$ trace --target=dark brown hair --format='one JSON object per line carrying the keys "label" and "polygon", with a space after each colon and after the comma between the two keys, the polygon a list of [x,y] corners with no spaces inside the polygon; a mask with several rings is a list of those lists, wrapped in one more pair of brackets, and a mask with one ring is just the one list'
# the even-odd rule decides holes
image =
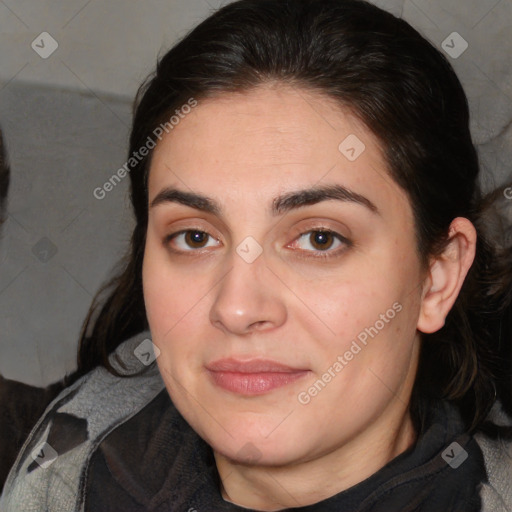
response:
{"label": "dark brown hair", "polygon": [[5,214],[7,195],[9,186],[10,178],[10,171],[8,163],[6,151],[4,145],[3,136],[0,128],[0,225],[4,222],[5,218],[4,219]]}
{"label": "dark brown hair", "polygon": [[[481,426],[496,397],[512,415],[511,340],[512,250],[503,246],[499,252],[486,237],[481,215],[486,204],[478,187],[479,161],[470,135],[468,103],[461,84],[447,59],[406,22],[362,0],[240,0],[224,7],[205,20],[161,58],[154,74],[139,90],[130,141],[130,155],[142,147],[158,125],[191,97],[199,101],[225,93],[247,91],[267,81],[278,81],[322,93],[352,111],[377,136],[383,148],[391,177],[408,193],[416,221],[418,253],[424,265],[445,246],[450,222],[458,216],[470,219],[478,230],[476,259],[444,327],[435,334],[423,335],[419,368],[410,409],[417,428],[421,431],[426,411],[433,400],[448,399],[459,408],[469,430]],[[112,370],[106,357],[125,339],[147,328],[142,288],[142,263],[148,216],[147,180],[150,155],[130,167],[131,196],[136,222],[128,254],[121,263],[119,274],[103,287],[96,298],[84,324],[79,352],[79,375],[100,364]]]}

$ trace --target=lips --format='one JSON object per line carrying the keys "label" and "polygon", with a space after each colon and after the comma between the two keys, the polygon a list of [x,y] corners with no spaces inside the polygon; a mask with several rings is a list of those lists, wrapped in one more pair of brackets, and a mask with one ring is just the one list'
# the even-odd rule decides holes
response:
{"label": "lips", "polygon": [[308,374],[310,370],[295,368],[270,360],[255,360],[243,361],[229,358],[231,359],[222,359],[209,364],[206,367],[214,384],[227,391],[243,395],[260,395],[282,387],[292,383]]}
{"label": "lips", "polygon": [[254,360],[242,361],[230,358],[228,359],[222,359],[207,365],[207,368],[212,371],[227,372],[250,373],[263,373],[267,372],[284,373],[291,373],[304,370],[295,368],[270,360]]}

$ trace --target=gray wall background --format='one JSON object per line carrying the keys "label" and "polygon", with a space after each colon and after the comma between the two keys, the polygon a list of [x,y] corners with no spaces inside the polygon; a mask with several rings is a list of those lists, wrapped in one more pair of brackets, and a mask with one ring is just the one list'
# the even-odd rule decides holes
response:
{"label": "gray wall background", "polygon": [[[74,369],[79,329],[95,292],[110,273],[128,243],[132,221],[128,203],[126,179],[101,201],[92,196],[94,188],[103,184],[126,160],[132,98],[142,80],[152,70],[158,57],[197,23],[225,2],[218,0],[151,0],[147,1],[107,0],[0,0],[0,123],[4,132],[12,169],[7,221],[0,237],[0,373],[6,377],[37,385],[49,384]],[[447,52],[466,89],[472,112],[472,131],[482,159],[484,188],[489,189],[511,179],[512,139],[512,0],[377,0],[373,2],[408,21],[439,48]],[[47,55],[57,43],[54,53]]]}

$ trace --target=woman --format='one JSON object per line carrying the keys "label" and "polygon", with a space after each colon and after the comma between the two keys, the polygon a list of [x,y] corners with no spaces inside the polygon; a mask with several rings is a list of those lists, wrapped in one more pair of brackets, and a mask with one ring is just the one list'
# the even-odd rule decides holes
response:
{"label": "woman", "polygon": [[242,0],[222,8],[194,30],[162,58],[152,79],[141,89],[133,123],[128,164],[136,223],[129,254],[119,275],[104,288],[85,322],[79,356],[79,379],[56,398],[39,421],[11,471],[2,500],[2,510],[240,511],[244,510],[365,511],[506,511],[512,506],[511,293],[511,249],[494,249],[483,232],[477,156],[469,134],[467,101],[457,77],[443,56],[404,21],[360,0]]}

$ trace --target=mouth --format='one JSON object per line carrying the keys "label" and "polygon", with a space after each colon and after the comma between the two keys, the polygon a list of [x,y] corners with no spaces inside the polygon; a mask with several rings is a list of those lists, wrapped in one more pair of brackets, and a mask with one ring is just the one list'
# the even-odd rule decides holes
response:
{"label": "mouth", "polygon": [[242,361],[234,359],[222,359],[209,364],[206,367],[212,380],[215,385],[227,391],[245,396],[261,395],[290,384],[307,375],[310,371],[305,369],[295,368],[270,360],[256,360]]}

